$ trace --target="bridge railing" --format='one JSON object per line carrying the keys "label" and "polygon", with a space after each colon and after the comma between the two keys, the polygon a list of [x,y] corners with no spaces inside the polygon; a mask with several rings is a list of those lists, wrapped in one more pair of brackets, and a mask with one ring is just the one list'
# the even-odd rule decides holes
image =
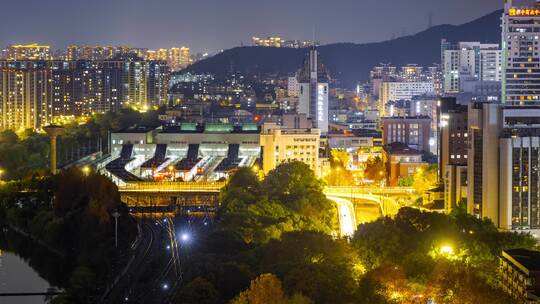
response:
{"label": "bridge railing", "polygon": [[119,192],[145,192],[149,191],[154,192],[219,192],[221,188],[225,186],[225,182],[129,182],[124,185],[119,187]]}
{"label": "bridge railing", "polygon": [[325,193],[337,193],[335,192],[344,193],[373,193],[396,194],[402,194],[413,193],[415,192],[414,188],[410,187],[374,187],[356,186],[350,187],[352,186],[329,186],[325,188]]}

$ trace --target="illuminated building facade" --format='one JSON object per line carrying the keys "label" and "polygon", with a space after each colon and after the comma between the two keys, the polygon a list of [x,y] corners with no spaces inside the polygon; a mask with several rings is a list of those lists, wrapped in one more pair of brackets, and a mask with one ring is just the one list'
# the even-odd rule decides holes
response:
{"label": "illuminated building facade", "polygon": [[490,218],[498,228],[506,230],[525,231],[539,236],[540,230],[540,192],[538,188],[540,177],[540,105],[509,105],[490,103],[470,103],[468,111],[469,138],[468,149],[468,163],[467,167],[468,179],[468,212],[480,218]]}
{"label": "illuminated building facade", "polygon": [[513,5],[514,1],[509,0],[505,2],[505,8],[502,20],[503,75],[502,86],[502,102],[510,104],[524,104],[540,101],[540,53],[539,49],[540,15],[540,4],[534,1],[528,1],[529,5],[516,7]]}
{"label": "illuminated building facade", "polygon": [[502,251],[499,261],[499,284],[503,291],[507,293],[519,303],[538,303],[540,300],[540,254],[538,251],[523,249],[507,249]]}
{"label": "illuminated building facade", "polygon": [[20,130],[27,129],[37,129],[51,122],[52,120],[52,100],[51,96],[52,88],[52,72],[48,67],[46,62],[16,62],[4,63],[0,68],[0,99],[1,105],[0,109],[1,125],[2,129]]}
{"label": "illuminated building facade", "polygon": [[141,111],[145,111],[155,106],[165,105],[167,102],[167,95],[169,79],[169,69],[165,61],[150,61],[144,60],[136,56],[133,55],[122,58],[122,70],[121,107],[129,107]]}
{"label": "illuminated building facade", "polygon": [[256,37],[252,37],[252,42],[254,46],[271,47],[276,47],[281,48],[279,47],[292,48],[309,48],[317,46],[321,44],[317,41],[305,40],[285,40],[281,37],[277,36],[271,36],[264,38]]}
{"label": "illuminated building facade", "polygon": [[449,212],[457,206],[458,206],[462,199],[466,198],[467,172],[468,127],[467,122],[468,117],[467,110],[467,106],[458,104],[455,97],[446,97],[440,99],[440,119],[435,121],[440,121],[440,138],[438,146],[440,147],[439,160],[439,166],[440,178],[445,186],[445,210]]}
{"label": "illuminated building facade", "polygon": [[53,112],[54,116],[72,116],[76,117],[98,113],[114,112],[119,110],[121,106],[122,82],[122,61],[101,61],[79,60],[77,61],[54,61],[51,63],[53,82]]}
{"label": "illuminated building facade", "polygon": [[319,174],[319,156],[320,138],[321,132],[317,129],[280,129],[279,126],[272,124],[264,124],[261,131],[260,142],[263,157],[263,172],[266,174],[280,164],[284,162],[295,160],[305,163],[317,174]]}
{"label": "illuminated building facade", "polygon": [[485,44],[478,42],[461,42],[453,44],[443,39],[441,43],[441,53],[443,80],[444,78],[443,87],[444,93],[459,93],[463,91],[463,82],[472,80],[486,82],[490,82],[501,81],[501,71],[502,53],[498,44]]}
{"label": "illuminated building facade", "polygon": [[290,77],[288,77],[287,86],[287,93],[288,97],[298,97],[299,93],[299,87],[297,78],[294,76]]}
{"label": "illuminated building facade", "polygon": [[168,50],[168,57],[167,62],[172,72],[173,71],[177,71],[187,67],[190,63],[190,55],[189,48],[185,47],[180,47],[182,48],[172,48]]}
{"label": "illuminated building facade", "polygon": [[405,178],[412,175],[426,165],[426,163],[422,161],[422,152],[399,142],[395,142],[384,146],[384,161],[387,166],[388,180],[390,186],[397,186],[400,179]]}
{"label": "illuminated building facade", "polygon": [[304,66],[298,71],[297,76],[299,91],[299,96],[298,113],[307,115],[307,117],[312,119],[314,127],[320,130],[322,134],[328,133],[329,107],[329,76],[325,67],[320,61],[319,55],[316,48],[312,48],[309,52],[308,56],[304,62]]}
{"label": "illuminated building facade", "polygon": [[237,124],[221,123],[182,123],[178,125],[160,128],[135,127],[111,133],[111,150],[112,160],[105,164],[103,173],[110,177],[119,184],[131,181],[153,180],[158,179],[192,181],[215,181],[226,177],[239,167],[251,167],[261,169],[264,173],[268,173],[281,163],[293,160],[304,162],[318,173],[320,132],[315,129],[291,129],[283,130],[275,124],[265,124],[260,127],[252,123]]}
{"label": "illuminated building facade", "polygon": [[115,56],[125,51],[125,47],[107,46],[103,46],[95,45],[97,46],[85,45],[68,45],[66,52],[66,60],[70,61],[81,60],[106,60],[111,59]]}
{"label": "illuminated building facade", "polygon": [[410,101],[414,96],[430,95],[434,95],[434,83],[430,81],[417,82],[395,81],[386,81],[381,84],[380,88],[379,97],[379,110],[381,117],[390,115],[387,112],[387,104],[392,101],[398,101],[403,100]]}
{"label": "illuminated building facade", "polygon": [[9,45],[7,48],[6,60],[47,60],[51,59],[50,48],[51,47],[43,45],[35,44],[31,44],[27,45]]}
{"label": "illuminated building facade", "polygon": [[415,64],[409,64],[407,65],[402,67],[401,70],[401,79],[406,82],[419,82],[423,80],[424,76],[423,72],[424,68]]}
{"label": "illuminated building facade", "polygon": [[386,145],[397,142],[405,144],[414,149],[421,151],[430,151],[430,147],[429,143],[431,132],[431,118],[426,116],[419,116],[417,117],[386,117],[381,119],[381,122],[383,130],[383,144]]}
{"label": "illuminated building facade", "polygon": [[156,60],[167,61],[168,55],[168,50],[163,48],[156,50]]}
{"label": "illuminated building facade", "polygon": [[254,46],[273,47],[282,47],[285,41],[281,37],[277,36],[272,36],[266,38],[252,37],[252,41]]}
{"label": "illuminated building facade", "polygon": [[170,69],[165,62],[161,61],[146,61],[148,67],[147,80],[148,78],[147,98],[149,103],[153,106],[159,106],[166,105],[168,100],[168,93],[170,77]]}

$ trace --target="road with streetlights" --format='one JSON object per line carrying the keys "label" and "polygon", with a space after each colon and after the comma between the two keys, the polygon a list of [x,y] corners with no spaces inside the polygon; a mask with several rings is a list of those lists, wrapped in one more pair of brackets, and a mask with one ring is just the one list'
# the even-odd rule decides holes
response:
{"label": "road with streetlights", "polygon": [[353,204],[348,200],[342,198],[329,196],[328,199],[329,199],[336,203],[338,211],[339,222],[340,228],[340,232],[341,236],[349,237],[353,235],[357,225],[356,222],[355,210]]}
{"label": "road with streetlights", "polygon": [[[360,192],[356,189],[348,187],[325,188],[325,193],[329,199],[336,203],[338,210],[340,229],[341,236],[352,236],[356,230],[358,224],[370,222],[375,220],[382,216],[393,216],[397,214],[401,206],[393,197],[389,197],[382,195],[377,195],[367,192],[363,188]],[[398,191],[398,188],[393,191]]]}

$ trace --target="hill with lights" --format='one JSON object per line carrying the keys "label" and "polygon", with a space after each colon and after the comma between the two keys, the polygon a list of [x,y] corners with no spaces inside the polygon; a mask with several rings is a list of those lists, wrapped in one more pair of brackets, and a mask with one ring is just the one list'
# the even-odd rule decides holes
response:
{"label": "hill with lights", "polygon": [[[323,62],[330,72],[331,76],[335,79],[344,87],[353,87],[359,82],[366,81],[373,66],[382,62],[389,63],[399,66],[411,63],[427,66],[440,61],[440,43],[443,38],[453,42],[460,41],[478,41],[488,43],[500,43],[501,37],[500,18],[503,12],[499,10],[475,20],[461,25],[438,25],[416,34],[382,42],[358,44],[352,43],[340,43],[324,45],[319,47]],[[223,52],[210,58],[197,62],[185,70],[198,73],[211,73],[220,78],[231,72],[239,72],[246,75],[264,77],[274,75],[284,76],[293,73],[300,67],[308,50],[304,49],[257,47],[237,47]]]}

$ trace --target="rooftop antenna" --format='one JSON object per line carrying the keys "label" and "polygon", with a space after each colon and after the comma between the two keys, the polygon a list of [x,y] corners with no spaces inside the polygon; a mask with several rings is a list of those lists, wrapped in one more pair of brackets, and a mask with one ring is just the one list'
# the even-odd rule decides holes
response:
{"label": "rooftop antenna", "polygon": [[312,47],[315,49],[316,48],[316,44],[315,40],[316,34],[315,26],[313,26],[312,33]]}
{"label": "rooftop antenna", "polygon": [[434,12],[430,11],[428,13],[428,29],[432,27],[433,25],[433,13]]}

